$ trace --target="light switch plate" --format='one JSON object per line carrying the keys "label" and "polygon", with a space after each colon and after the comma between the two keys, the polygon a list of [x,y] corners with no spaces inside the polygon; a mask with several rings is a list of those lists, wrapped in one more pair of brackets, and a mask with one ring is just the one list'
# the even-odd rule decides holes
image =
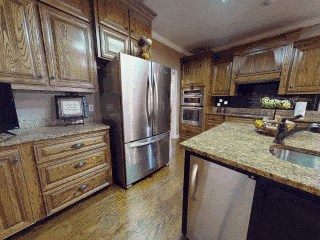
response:
{"label": "light switch plate", "polygon": [[89,111],[92,112],[94,111],[94,105],[93,104],[89,104],[88,107],[89,107]]}

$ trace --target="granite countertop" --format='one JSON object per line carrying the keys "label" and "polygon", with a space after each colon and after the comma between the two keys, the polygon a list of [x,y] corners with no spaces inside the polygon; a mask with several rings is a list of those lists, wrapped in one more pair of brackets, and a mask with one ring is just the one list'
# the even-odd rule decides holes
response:
{"label": "granite countertop", "polygon": [[9,146],[19,144],[51,139],[78,134],[89,132],[102,130],[109,129],[110,127],[101,123],[85,123],[85,125],[73,125],[65,126],[53,126],[41,127],[26,129],[18,129],[10,131],[10,132],[18,135],[5,141],[0,141],[0,147]]}
{"label": "granite countertop", "polygon": [[[220,162],[273,180],[302,190],[316,195],[320,197],[320,170],[309,168],[281,160],[269,153],[270,146],[276,146],[273,142],[273,137],[266,136],[255,132],[253,125],[242,123],[231,123],[227,122],[200,134],[181,143],[185,149],[213,159]],[[291,148],[305,151],[309,151],[320,155],[320,133],[300,132],[285,139],[285,145]]]}
{"label": "granite countertop", "polygon": [[247,118],[262,119],[264,117],[269,117],[265,115],[246,114],[234,113],[221,113],[217,112],[219,113],[205,113],[208,115],[216,115],[225,116],[238,117]]}
{"label": "granite countertop", "polygon": [[[265,117],[273,117],[273,115],[271,116],[255,114],[230,113],[222,113],[216,112],[212,113],[208,112],[204,114],[211,115],[216,115],[225,116],[245,118],[261,119]],[[320,118],[314,118],[307,117],[299,119],[298,119],[293,122],[310,123],[320,123]],[[290,118],[289,116],[288,118]]]}

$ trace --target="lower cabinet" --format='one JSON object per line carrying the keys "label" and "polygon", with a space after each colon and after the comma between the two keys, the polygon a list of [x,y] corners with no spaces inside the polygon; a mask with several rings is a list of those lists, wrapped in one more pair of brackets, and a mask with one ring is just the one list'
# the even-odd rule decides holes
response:
{"label": "lower cabinet", "polygon": [[15,149],[2,151],[0,153],[0,179],[1,183],[0,188],[0,239],[6,238],[16,232],[23,229],[30,225],[34,222],[29,195],[23,169],[21,162],[25,160],[21,158],[19,150],[14,148]]}
{"label": "lower cabinet", "polygon": [[[110,142],[108,130],[100,130],[71,136],[14,146],[9,148],[0,148],[0,178],[1,182],[0,193],[0,239],[5,238],[56,212],[105,187],[112,183],[112,171],[110,151]],[[39,198],[36,202],[34,198]],[[22,159],[25,155],[26,159]]]}
{"label": "lower cabinet", "polygon": [[296,190],[289,189],[281,185],[275,183],[271,183],[265,180],[258,180],[256,187],[247,239],[250,240],[287,240],[316,240],[320,239],[320,202],[319,198],[308,195]]}
{"label": "lower cabinet", "polygon": [[180,126],[180,138],[183,140],[185,140],[192,137],[197,135],[201,133],[202,131],[202,127],[198,127],[190,125],[182,124]]}

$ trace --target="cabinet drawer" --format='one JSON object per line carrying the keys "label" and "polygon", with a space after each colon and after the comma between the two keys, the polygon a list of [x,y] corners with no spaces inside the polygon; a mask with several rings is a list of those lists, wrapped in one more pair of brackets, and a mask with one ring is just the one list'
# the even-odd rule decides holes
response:
{"label": "cabinet drawer", "polygon": [[195,127],[187,125],[181,125],[180,128],[180,134],[182,138],[189,138],[199,134],[202,132],[202,128]]}
{"label": "cabinet drawer", "polygon": [[208,114],[206,116],[206,121],[216,121],[223,122],[224,120],[224,116],[220,115]]}
{"label": "cabinet drawer", "polygon": [[63,185],[58,188],[54,189],[43,194],[44,199],[47,212],[48,215],[58,211],[75,202],[81,199],[106,186],[111,184],[112,179],[111,168],[107,167],[103,169],[90,174],[86,175],[79,180],[74,182]]}
{"label": "cabinet drawer", "polygon": [[252,124],[254,123],[254,119],[250,118],[233,117],[231,117],[227,116],[225,119],[226,122],[235,122],[244,123],[248,123]]}
{"label": "cabinet drawer", "polygon": [[34,144],[34,148],[36,156],[36,161],[39,163],[46,162],[55,159],[64,157],[86,151],[101,147],[105,147],[108,146],[108,141],[106,138],[106,132],[98,132],[100,133],[87,134],[75,137],[66,137],[61,140],[55,140],[49,141],[35,145]]}
{"label": "cabinet drawer", "polygon": [[80,173],[84,173],[107,165],[110,166],[110,153],[108,148],[103,148],[92,151],[85,154],[80,154],[64,159],[60,159],[52,163],[46,164],[38,167],[41,183],[42,189],[46,190],[51,188],[62,184],[75,178],[79,177]]}
{"label": "cabinet drawer", "polygon": [[205,130],[208,130],[221,124],[221,122],[217,122],[207,121],[205,123]]}

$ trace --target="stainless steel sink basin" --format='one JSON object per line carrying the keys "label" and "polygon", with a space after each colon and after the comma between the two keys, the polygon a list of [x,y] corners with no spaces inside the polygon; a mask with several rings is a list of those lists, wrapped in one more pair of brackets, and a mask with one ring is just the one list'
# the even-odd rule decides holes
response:
{"label": "stainless steel sink basin", "polygon": [[315,169],[320,169],[320,156],[309,154],[304,153],[286,149],[276,148],[270,148],[270,153],[282,160],[288,161],[292,163]]}

